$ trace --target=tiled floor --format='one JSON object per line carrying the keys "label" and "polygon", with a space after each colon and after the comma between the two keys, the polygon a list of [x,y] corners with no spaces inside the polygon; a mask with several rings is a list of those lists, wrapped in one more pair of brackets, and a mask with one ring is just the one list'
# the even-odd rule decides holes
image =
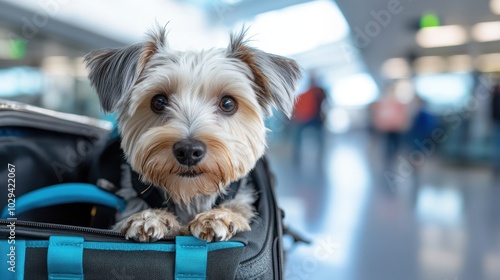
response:
{"label": "tiled floor", "polygon": [[[329,136],[322,153],[323,161],[315,156],[316,147],[302,149],[303,161],[299,164],[293,163],[291,155],[292,147],[285,141],[274,141],[270,147],[270,159],[278,180],[277,190],[279,202],[286,212],[286,224],[313,241],[312,245],[296,245],[287,255],[286,279],[395,280],[463,280],[500,279],[500,186],[495,184],[488,166],[477,167],[452,165],[434,155],[422,158],[420,167],[414,169],[400,158],[391,170],[384,166],[377,144],[367,133],[358,132],[339,136]],[[306,147],[314,147],[314,141],[306,138],[304,143]]]}

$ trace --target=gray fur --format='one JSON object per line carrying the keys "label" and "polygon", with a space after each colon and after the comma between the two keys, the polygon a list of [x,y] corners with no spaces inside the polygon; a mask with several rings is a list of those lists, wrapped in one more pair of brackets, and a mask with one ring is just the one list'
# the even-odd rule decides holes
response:
{"label": "gray fur", "polygon": [[256,64],[267,78],[269,82],[270,95],[268,97],[271,103],[276,105],[287,117],[291,117],[293,111],[295,98],[295,92],[298,81],[301,77],[301,73],[298,64],[293,60],[280,56],[263,52],[264,51],[257,51],[254,53]]}
{"label": "gray fur", "polygon": [[169,48],[167,39],[167,35],[168,33],[166,27],[168,25],[160,26],[157,22],[156,26],[149,30],[147,33],[150,39],[150,43],[151,43],[155,46],[156,50],[160,49],[161,48]]}
{"label": "gray fur", "polygon": [[157,26],[148,32],[149,40],[143,43],[136,44],[120,49],[103,49],[92,51],[85,56],[85,60],[86,64],[89,69],[89,79],[92,85],[97,91],[101,106],[105,112],[114,112],[121,104],[130,90],[136,83],[147,59],[161,48],[168,48],[166,27]]}
{"label": "gray fur", "polygon": [[211,195],[201,195],[193,199],[192,203],[188,204],[189,205],[183,204],[175,204],[175,208],[173,212],[177,217],[179,222],[182,224],[188,224],[197,214],[202,213],[208,211],[213,208],[213,206],[217,200],[218,194],[216,193]]}
{"label": "gray fur", "polygon": [[121,221],[134,214],[149,208],[148,204],[141,198],[138,195],[132,184],[132,176],[130,167],[126,164],[122,164],[121,167],[122,176],[121,181],[121,188],[115,194],[122,198],[126,201],[126,208],[122,211],[118,211],[115,216],[116,221]]}
{"label": "gray fur", "polygon": [[[252,204],[257,200],[254,184],[248,176],[241,179],[240,186],[234,198],[221,204],[220,206],[236,210],[250,221],[255,215]],[[217,193],[208,196],[206,195],[200,196],[194,199],[191,204],[187,205],[183,204],[176,204],[174,212],[181,224],[186,224],[194,218],[197,214],[205,212],[213,208],[219,195]]]}
{"label": "gray fur", "polygon": [[233,199],[225,202],[220,205],[221,207],[225,207],[243,215],[246,219],[250,221],[255,217],[256,213],[255,213],[253,205],[257,199],[257,195],[255,190],[255,186],[253,182],[249,176],[248,176],[241,179],[240,186],[237,193]]}
{"label": "gray fur", "polygon": [[138,78],[139,70],[137,66],[143,50],[143,44],[137,44],[121,49],[106,49],[96,50],[91,52],[85,56],[85,61],[89,70],[89,78],[92,85],[96,90],[100,101],[101,106],[105,112],[113,112],[117,109],[120,102],[126,94],[132,87]]}

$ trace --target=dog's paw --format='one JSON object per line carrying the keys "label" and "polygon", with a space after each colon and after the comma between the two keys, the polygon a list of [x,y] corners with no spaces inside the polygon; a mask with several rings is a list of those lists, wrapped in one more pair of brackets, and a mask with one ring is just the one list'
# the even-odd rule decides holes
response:
{"label": "dog's paw", "polygon": [[153,209],[148,209],[135,214],[114,226],[114,230],[124,233],[126,239],[133,239],[140,242],[154,242],[160,239],[172,236],[175,236],[179,234],[181,229],[179,223],[173,214],[163,210]]}
{"label": "dog's paw", "polygon": [[188,228],[192,235],[200,239],[207,240],[208,242],[219,241],[225,241],[229,239],[238,232],[251,230],[249,223],[241,214],[233,212],[229,209],[223,208],[217,208],[206,212],[198,214],[189,224]]}

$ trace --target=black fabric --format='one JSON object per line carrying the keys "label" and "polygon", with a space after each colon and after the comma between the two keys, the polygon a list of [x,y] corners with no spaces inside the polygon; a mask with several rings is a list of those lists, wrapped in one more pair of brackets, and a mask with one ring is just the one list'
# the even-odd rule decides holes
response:
{"label": "black fabric", "polygon": [[[100,144],[99,133],[89,133],[82,131],[82,135],[43,130],[30,127],[9,127],[0,125],[0,178],[7,178],[7,164],[15,164],[15,193],[16,197],[40,188],[56,184],[74,182],[87,182],[90,161],[93,152]],[[91,221],[90,216],[92,205],[86,204],[74,204],[72,205],[61,205],[27,212],[17,217],[19,219],[57,223],[89,226]],[[7,197],[8,188],[0,188],[0,197]],[[4,208],[8,199],[0,200],[0,207]]]}
{"label": "black fabric", "polygon": [[47,262],[47,248],[30,248],[26,250],[25,261],[25,279],[36,280],[44,280],[48,279]]}
{"label": "black fabric", "polygon": [[500,123],[500,85],[496,85],[494,88],[492,95],[492,109],[491,107],[492,113],[492,118],[494,122],[499,123]]}
{"label": "black fabric", "polygon": [[163,197],[157,188],[151,187],[142,183],[138,174],[132,170],[127,163],[121,147],[120,137],[112,135],[118,133],[112,133],[104,145],[100,149],[96,155],[92,163],[92,169],[89,177],[89,181],[96,185],[99,179],[105,179],[114,185],[114,189],[107,189],[107,191],[116,192],[121,188],[123,173],[122,169],[124,165],[128,168],[131,175],[131,184],[140,197],[152,208],[162,208],[164,200]]}
{"label": "black fabric", "polygon": [[[174,279],[174,273],[173,269],[175,266],[175,255],[173,252],[143,251],[115,251],[93,250],[84,250],[83,260],[84,266],[85,279]],[[102,268],[107,266],[107,270]]]}
{"label": "black fabric", "polygon": [[172,201],[168,199],[165,200],[158,189],[151,185],[147,185],[140,181],[140,177],[138,173],[130,169],[131,171],[132,183],[133,187],[141,198],[152,208],[160,208],[164,206],[164,201]]}
{"label": "black fabric", "polygon": [[234,248],[209,252],[208,256],[207,273],[207,278],[210,279],[219,280],[217,279],[226,280],[235,279],[236,272],[239,264],[245,251],[245,247]]}
{"label": "black fabric", "polygon": [[[282,274],[281,221],[281,214],[275,203],[273,188],[271,184],[272,178],[264,158],[257,165],[250,175],[255,182],[259,196],[255,206],[259,214],[255,221],[251,225],[252,231],[238,233],[232,240],[245,242],[245,247],[217,251],[209,253],[209,260],[207,271],[208,279],[282,279]],[[112,271],[122,276],[131,275],[139,279],[170,279],[174,265],[174,258],[172,254],[146,251],[121,252],[90,250],[84,250],[84,268],[86,279],[116,279]],[[26,279],[46,279],[46,249],[35,249],[29,248],[27,254]],[[57,230],[35,230],[18,226],[16,230],[16,239],[47,239],[52,235],[59,235],[82,236],[88,241],[95,239],[95,235],[81,232],[72,232]],[[118,242],[126,242],[120,237],[108,237],[109,241]],[[0,238],[6,237],[8,231],[0,230]]]}
{"label": "black fabric", "polygon": [[95,185],[99,179],[104,178],[113,184],[116,188],[108,190],[109,191],[116,192],[118,187],[121,183],[121,165],[125,160],[120,146],[120,142],[115,138],[108,138],[102,146],[101,145],[92,160],[91,169],[89,176],[89,181]]}
{"label": "black fabric", "polygon": [[247,232],[238,233],[237,236],[244,238],[249,241],[242,261],[240,265],[236,279],[282,279],[282,252],[273,253],[274,244],[277,237],[280,241],[282,237],[281,226],[281,219],[278,219],[278,210],[274,196],[274,180],[268,166],[267,158],[262,158],[257,163],[255,167],[250,174],[259,193],[259,197],[255,206],[259,215],[251,225],[252,230]]}
{"label": "black fabric", "polygon": [[[174,252],[143,251],[131,251],[95,250],[85,249],[83,255],[83,261],[84,275],[85,279],[146,279],[151,280],[174,279],[175,256]],[[244,251],[244,247],[227,249],[214,251],[208,253],[207,280],[224,280],[235,279],[236,272],[241,256]],[[47,274],[47,248],[28,248],[26,254],[25,275],[25,279],[42,280],[48,279]]]}
{"label": "black fabric", "polygon": [[227,191],[226,194],[221,194],[223,195],[219,196],[215,203],[217,205],[219,205],[226,201],[233,199],[237,193],[241,184],[241,180],[237,180],[239,181],[232,182],[229,186]]}

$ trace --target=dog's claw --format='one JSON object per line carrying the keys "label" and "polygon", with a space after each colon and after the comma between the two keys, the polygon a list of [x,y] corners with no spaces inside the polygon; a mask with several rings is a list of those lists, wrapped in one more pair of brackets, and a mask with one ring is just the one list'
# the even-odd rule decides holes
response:
{"label": "dog's claw", "polygon": [[172,230],[172,226],[169,220],[167,219],[165,219],[164,221],[165,227],[166,225],[167,230],[171,231]]}
{"label": "dog's claw", "polygon": [[149,209],[142,212],[134,214],[116,225],[114,229],[123,233],[126,239],[133,239],[140,242],[154,242],[158,240],[169,236],[178,235],[180,230],[180,226],[173,214],[162,210]]}

